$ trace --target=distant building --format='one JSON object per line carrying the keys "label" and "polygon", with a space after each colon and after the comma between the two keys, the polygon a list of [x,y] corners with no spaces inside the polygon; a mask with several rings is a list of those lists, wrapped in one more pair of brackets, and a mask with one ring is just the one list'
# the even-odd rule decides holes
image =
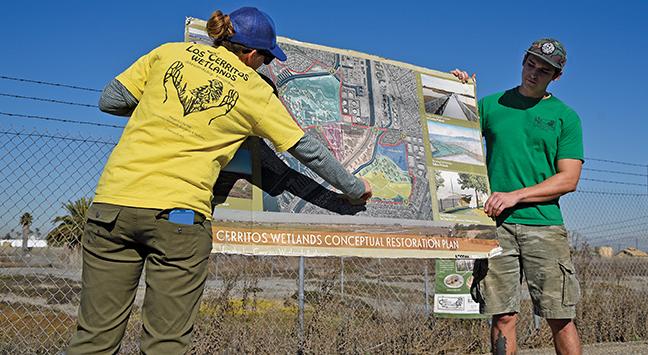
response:
{"label": "distant building", "polygon": [[617,253],[616,257],[648,257],[648,253],[633,247],[629,247]]}
{"label": "distant building", "polygon": [[457,207],[461,205],[462,205],[462,200],[463,196],[462,195],[457,193],[454,193],[449,196],[441,199],[439,199],[439,207],[440,211],[444,211],[448,209]]}
{"label": "distant building", "polygon": [[[22,248],[22,239],[5,239],[0,241],[0,247],[7,247]],[[29,238],[27,246],[29,248],[40,248],[48,246],[46,240],[39,239],[35,239]]]}
{"label": "distant building", "polygon": [[613,256],[614,255],[612,247],[606,246],[600,246],[602,247],[597,247],[595,250],[597,255],[601,257],[609,258]]}

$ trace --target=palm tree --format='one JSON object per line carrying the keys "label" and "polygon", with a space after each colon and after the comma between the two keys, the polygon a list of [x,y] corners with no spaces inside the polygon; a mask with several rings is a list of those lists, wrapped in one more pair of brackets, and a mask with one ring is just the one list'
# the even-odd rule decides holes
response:
{"label": "palm tree", "polygon": [[74,247],[80,244],[82,235],[86,220],[86,213],[92,201],[90,198],[83,197],[73,202],[69,201],[63,204],[63,208],[67,211],[67,214],[62,216],[58,216],[53,219],[53,223],[59,223],[46,237],[49,246],[63,246]]}
{"label": "palm tree", "polygon": [[26,254],[28,250],[28,241],[30,230],[31,225],[33,220],[32,215],[27,212],[20,217],[20,223],[22,227],[22,250],[24,254]]}

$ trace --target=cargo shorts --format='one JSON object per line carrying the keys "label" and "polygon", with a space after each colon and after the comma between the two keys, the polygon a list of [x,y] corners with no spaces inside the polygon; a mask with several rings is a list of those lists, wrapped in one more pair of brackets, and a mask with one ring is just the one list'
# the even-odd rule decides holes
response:
{"label": "cargo shorts", "polygon": [[497,227],[497,235],[503,253],[490,259],[476,260],[473,272],[474,279],[471,288],[471,294],[474,300],[480,304],[480,313],[494,315],[520,312],[521,294],[521,285],[524,278],[526,279],[535,314],[546,319],[574,319],[576,312],[575,307],[580,298],[580,287],[570,255],[570,248],[566,230],[563,225],[541,226],[504,223]]}

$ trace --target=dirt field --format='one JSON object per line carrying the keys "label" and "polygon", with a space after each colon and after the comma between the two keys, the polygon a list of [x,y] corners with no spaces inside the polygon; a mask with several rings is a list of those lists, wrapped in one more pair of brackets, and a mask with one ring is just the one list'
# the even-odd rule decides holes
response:
{"label": "dirt field", "polygon": [[[366,353],[381,352],[482,354],[489,351],[488,324],[487,320],[463,320],[426,317],[423,268],[427,265],[430,275],[430,298],[434,294],[434,261],[404,259],[392,260],[349,258],[310,258],[306,261],[305,290],[305,325],[302,342],[304,351],[314,353]],[[290,353],[299,348],[297,289],[297,258],[213,255],[210,261],[210,274],[196,327],[192,353],[234,352],[263,353]],[[77,251],[61,250],[34,251],[26,258],[16,252],[0,249],[0,299],[0,323],[6,325],[0,335],[0,354],[51,354],[64,349],[74,327],[80,289],[80,259]],[[575,258],[584,296],[578,307],[577,325],[584,343],[588,354],[648,354],[648,309],[645,304],[648,294],[648,262],[633,260],[611,260]],[[525,299],[520,316],[518,343],[524,354],[552,354],[550,332],[545,323],[535,330],[529,301]],[[139,309],[144,293],[143,281],[123,344],[122,354],[136,353],[141,326]]]}

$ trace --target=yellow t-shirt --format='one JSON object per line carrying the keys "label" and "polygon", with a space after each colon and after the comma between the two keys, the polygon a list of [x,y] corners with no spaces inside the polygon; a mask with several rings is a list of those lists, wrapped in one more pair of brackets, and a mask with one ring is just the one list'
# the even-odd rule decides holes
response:
{"label": "yellow t-shirt", "polygon": [[94,201],[134,207],[163,209],[178,208],[192,209],[211,219],[211,202],[213,186],[223,166],[227,165],[243,141],[251,134],[269,139],[280,152],[293,146],[304,134],[269,86],[258,74],[225,48],[191,43],[167,43],[143,56],[117,78],[139,102],[124,130],[119,142],[110,156],[98,184]]}

